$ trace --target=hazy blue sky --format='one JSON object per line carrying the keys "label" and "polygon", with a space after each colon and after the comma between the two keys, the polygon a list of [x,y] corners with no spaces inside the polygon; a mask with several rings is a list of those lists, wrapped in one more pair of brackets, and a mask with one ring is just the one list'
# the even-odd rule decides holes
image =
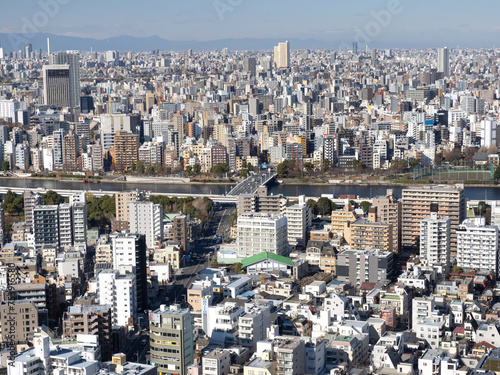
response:
{"label": "hazy blue sky", "polygon": [[[37,31],[65,35],[98,38],[104,38],[121,35],[146,36],[157,35],[168,40],[210,40],[228,38],[310,38],[342,43],[352,43],[357,34],[356,30],[372,30],[369,38],[370,44],[390,44],[394,46],[417,45],[433,47],[443,45],[489,47],[494,45],[500,34],[500,25],[498,18],[500,3],[496,0],[478,0],[473,2],[462,0],[281,0],[85,0],[2,0],[2,11],[0,15],[0,32],[21,32],[26,20],[32,21],[43,9],[40,4],[44,2],[63,2],[58,11],[48,17],[48,22],[41,17]],[[390,19],[377,20],[372,12],[382,12],[390,15]],[[392,4],[398,11],[391,13],[386,11]]]}

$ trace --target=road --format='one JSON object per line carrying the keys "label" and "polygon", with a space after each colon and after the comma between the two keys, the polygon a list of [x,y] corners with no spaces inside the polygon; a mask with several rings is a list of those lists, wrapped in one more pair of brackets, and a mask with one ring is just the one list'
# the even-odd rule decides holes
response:
{"label": "road", "polygon": [[130,338],[125,346],[129,345],[129,349],[124,351],[126,351],[127,361],[138,362],[143,363],[147,363],[147,357],[149,349],[149,335],[147,330],[143,330],[136,333]]}
{"label": "road", "polygon": [[232,196],[236,196],[244,194],[255,194],[258,188],[266,183],[275,175],[274,170],[268,169],[249,177],[245,180],[232,189],[228,195]]}
{"label": "road", "polygon": [[214,204],[213,210],[213,214],[210,220],[206,225],[204,231],[204,236],[191,244],[191,259],[187,260],[187,266],[176,271],[174,284],[169,286],[166,293],[167,303],[185,303],[187,289],[196,279],[200,271],[208,267],[212,256],[214,255],[215,247],[229,236],[231,221],[231,217],[236,207],[234,204]]}

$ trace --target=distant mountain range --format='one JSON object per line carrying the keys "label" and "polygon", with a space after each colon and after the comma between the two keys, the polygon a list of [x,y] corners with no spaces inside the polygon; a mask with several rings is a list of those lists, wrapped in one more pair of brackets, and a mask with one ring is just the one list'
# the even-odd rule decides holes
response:
{"label": "distant mountain range", "polygon": [[[174,41],[166,40],[158,36],[144,37],[120,36],[103,39],[84,38],[41,33],[32,34],[27,37],[22,34],[14,34],[0,33],[0,43],[6,53],[23,49],[24,44],[31,43],[34,51],[40,49],[47,51],[46,37],[50,37],[50,51],[70,50],[93,51],[115,50],[120,51],[150,51],[154,50],[169,51],[179,51],[191,49],[197,51],[219,50],[226,48],[233,50],[272,50],[274,45],[285,40],[283,39],[224,39],[209,41]],[[339,48],[339,42],[335,43],[312,39],[303,40],[299,39],[289,39],[291,49],[313,49],[334,50]],[[349,45],[344,44],[344,49]]]}

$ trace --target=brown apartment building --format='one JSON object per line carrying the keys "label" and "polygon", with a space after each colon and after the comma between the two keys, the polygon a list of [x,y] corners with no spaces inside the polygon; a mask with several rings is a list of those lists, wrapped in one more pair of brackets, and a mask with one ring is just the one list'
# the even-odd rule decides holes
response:
{"label": "brown apartment building", "polygon": [[103,361],[111,360],[112,354],[112,341],[111,343],[112,331],[111,308],[109,305],[90,305],[88,306],[78,305],[68,307],[68,312],[64,313],[63,322],[63,337],[68,338],[75,339],[78,334],[84,334],[97,335],[101,349],[101,356]]}
{"label": "brown apartment building", "polygon": [[456,258],[457,244],[457,238],[456,231],[461,223],[466,217],[466,201],[464,193],[464,187],[461,183],[453,186],[445,185],[431,185],[415,187],[410,187],[403,190],[402,195],[402,247],[408,249],[418,249],[420,233],[420,221],[426,217],[430,216],[431,210],[431,204],[438,209],[438,216],[450,219],[451,238],[450,255]]}
{"label": "brown apartment building", "polygon": [[123,131],[118,131],[115,135],[113,151],[113,158],[115,167],[115,171],[122,172],[126,171],[131,170],[133,164],[137,163],[138,159],[139,141],[139,136],[135,134],[128,133]]}

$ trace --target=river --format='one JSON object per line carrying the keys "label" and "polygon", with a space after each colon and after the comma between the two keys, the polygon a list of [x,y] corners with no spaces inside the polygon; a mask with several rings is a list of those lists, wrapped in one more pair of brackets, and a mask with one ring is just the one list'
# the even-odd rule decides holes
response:
{"label": "river", "polygon": [[[12,178],[0,178],[0,187],[34,188],[42,187],[48,190],[53,189],[65,189],[76,190],[80,189],[110,191],[151,190],[153,193],[190,194],[223,195],[230,191],[234,184],[178,184],[154,183],[150,184],[126,182],[102,182],[98,184],[75,181],[65,181],[34,179]],[[269,192],[275,195],[282,194],[286,196],[292,196],[305,195],[309,197],[318,197],[324,194],[332,194],[336,197],[343,194],[351,194],[356,196],[369,198],[384,195],[387,189],[393,189],[396,197],[400,197],[404,186],[384,186],[376,185],[372,186],[319,184],[315,185],[283,184],[275,184],[270,187]],[[469,186],[465,188],[465,196],[471,200],[500,200],[500,187],[487,187]]]}

